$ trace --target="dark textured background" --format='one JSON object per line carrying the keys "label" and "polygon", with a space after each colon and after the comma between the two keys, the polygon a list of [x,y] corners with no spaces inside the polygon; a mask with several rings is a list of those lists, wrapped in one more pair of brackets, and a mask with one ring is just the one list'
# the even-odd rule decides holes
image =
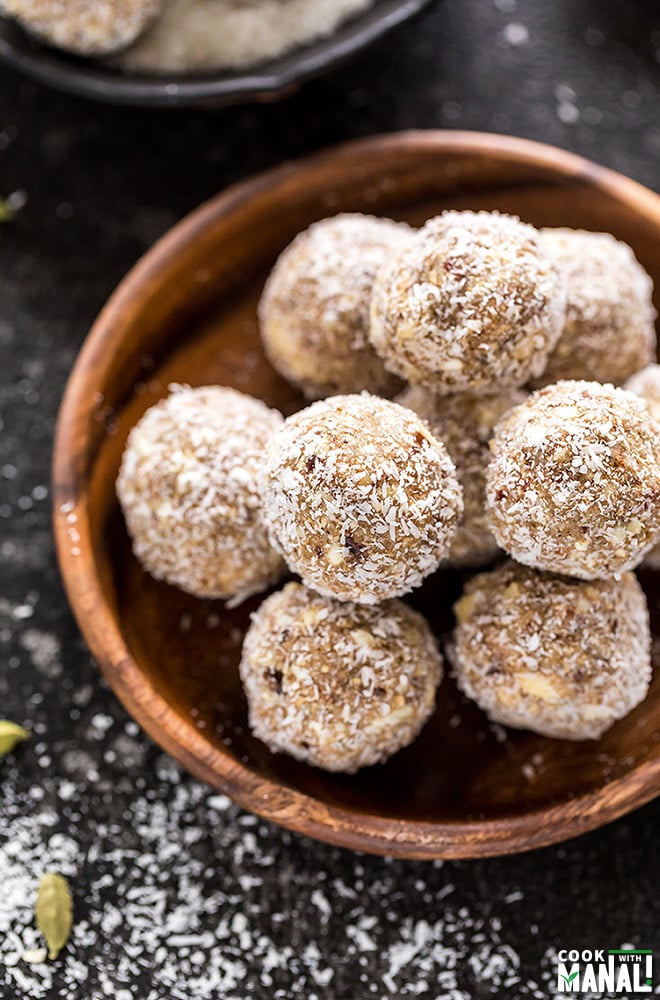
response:
{"label": "dark textured background", "polygon": [[[0,765],[0,997],[140,1000],[263,997],[544,997],[554,995],[553,947],[659,946],[660,864],[657,802],[598,832],[533,854],[475,863],[424,864],[359,857],[304,840],[249,817],[181,772],[131,724],[89,660],[61,590],[50,535],[47,487],[54,418],[68,372],[92,319],[120,277],[163,231],[207,196],[258,169],[347,137],[412,127],[484,129],[543,139],[601,161],[660,191],[660,9],[652,0],[462,0],[439,6],[347,67],[278,105],[209,112],[116,110],[66,98],[0,70],[0,195],[22,190],[28,198],[14,222],[0,229],[0,715],[29,724],[35,733],[30,743]],[[38,941],[30,927],[35,878],[50,865],[68,873],[74,889],[77,921],[73,943],[55,966],[27,966],[19,955]]]}

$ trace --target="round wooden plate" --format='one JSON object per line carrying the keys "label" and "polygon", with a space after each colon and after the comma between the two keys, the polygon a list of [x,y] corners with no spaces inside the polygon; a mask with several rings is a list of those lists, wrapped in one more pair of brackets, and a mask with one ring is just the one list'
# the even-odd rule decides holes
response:
{"label": "round wooden plate", "polygon": [[[526,850],[590,830],[651,799],[660,789],[660,671],[645,702],[597,742],[568,743],[495,727],[444,678],[436,713],[415,744],[385,764],[351,776],[330,775],[269,751],[249,733],[237,669],[242,639],[257,598],[230,612],[219,602],[199,601],[146,576],[132,556],[113,486],[127,433],[147,407],[164,395],[170,382],[226,384],[260,397],[290,414],[303,400],[268,366],[260,347],[254,310],[266,275],[282,248],[311,221],[341,211],[366,211],[418,223],[447,207],[512,211],[533,224],[606,230],[630,243],[660,288],[660,198],[626,178],[554,148],[502,136],[453,132],[421,132],[366,139],[281,167],[229,189],[181,222],[136,265],[108,302],[94,326],[72,372],[59,417],[54,460],[54,520],[59,559],[70,601],[86,640],[119,698],[148,733],[195,775],[228,794],[242,806],[287,827],[333,843],[364,851],[414,858],[467,858]],[[426,613],[439,636],[451,628],[451,603],[462,587],[457,575],[438,574],[410,599]],[[651,608],[654,636],[660,636],[660,591],[657,574],[641,574]]]}

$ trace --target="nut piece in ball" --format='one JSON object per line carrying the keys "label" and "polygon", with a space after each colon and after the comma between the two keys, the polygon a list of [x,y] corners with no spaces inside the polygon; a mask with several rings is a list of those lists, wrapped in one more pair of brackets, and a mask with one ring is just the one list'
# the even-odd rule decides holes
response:
{"label": "nut piece in ball", "polygon": [[651,361],[655,354],[656,338],[654,324],[655,312],[652,302],[652,280],[639,263],[630,247],[609,234],[559,229],[545,229],[540,232],[540,245],[556,263],[567,291],[566,319],[562,335],[550,356],[545,370],[535,382],[538,386],[566,379],[584,379],[621,384],[626,378]]}
{"label": "nut piece in ball", "polygon": [[616,576],[638,565],[660,532],[660,438],[643,402],[629,391],[598,383],[564,381],[537,391],[524,403],[512,410],[498,425],[490,445],[492,456],[487,475],[487,505],[491,529],[499,545],[518,561],[531,566],[588,580]]}
{"label": "nut piece in ball", "polygon": [[315,593],[295,582],[267,598],[255,614],[244,642],[240,673],[249,706],[249,721],[254,734],[274,752],[282,752],[326,770],[350,772],[383,761],[413,741],[433,711],[436,690],[442,675],[442,659],[426,620],[396,599],[375,607],[338,602]]}
{"label": "nut piece in ball", "polygon": [[164,0],[78,0],[0,0],[0,12],[15,17],[28,30],[53,46],[85,56],[96,56],[108,54],[129,46],[147,27],[161,11]]}
{"label": "nut piece in ball", "polygon": [[[655,421],[660,425],[660,365],[652,364],[633,375],[626,383],[625,388],[641,397],[645,402],[648,410]],[[646,556],[643,563],[645,567],[660,571],[660,539]]]}
{"label": "nut piece in ball", "polygon": [[430,221],[410,238],[403,250],[379,271],[373,289],[370,338],[389,370],[440,394],[462,392],[493,392],[520,385],[541,372],[564,327],[565,293],[556,268],[539,245],[537,230],[514,217],[497,213],[448,211]]}
{"label": "nut piece in ball", "polygon": [[327,596],[371,604],[406,593],[419,585],[448,553],[450,543],[462,513],[462,492],[447,452],[414,413],[399,405],[365,394],[331,397],[293,415],[269,444],[265,469],[264,512],[273,543],[304,583]]}
{"label": "nut piece in ball", "polygon": [[232,605],[274,583],[284,572],[283,562],[270,546],[261,514],[261,494],[258,480],[268,439],[282,425],[282,416],[261,402],[232,389],[211,386],[194,389],[174,386],[171,395],[148,410],[129,434],[116,487],[135,555],[150,574],[196,596],[228,599]]}
{"label": "nut piece in ball", "polygon": [[626,715],[646,697],[651,675],[649,616],[644,595],[633,573],[625,573],[618,581],[604,580],[587,583],[541,573],[510,562],[472,579],[455,607],[457,624],[452,652],[454,671],[459,687],[497,722],[558,738],[576,740],[599,738],[614,722]]}
{"label": "nut piece in ball", "polygon": [[344,214],[315,223],[296,237],[279,258],[266,284],[259,306],[261,336],[267,357],[279,373],[302,389],[309,399],[340,393],[358,392],[365,389],[379,395],[393,395],[399,386],[398,380],[388,372],[369,343],[368,334],[370,301],[375,273],[410,236],[411,231],[407,225],[358,214]]}
{"label": "nut piece in ball", "polygon": [[527,394],[521,390],[512,389],[496,395],[475,396],[461,393],[451,396],[438,396],[419,386],[410,386],[395,400],[412,410],[427,423],[433,435],[444,444],[455,466],[464,497],[464,517],[452,540],[448,563],[457,568],[483,566],[495,557],[499,549],[489,528],[485,507],[486,471],[490,456],[488,444],[496,424],[512,407],[524,401]]}

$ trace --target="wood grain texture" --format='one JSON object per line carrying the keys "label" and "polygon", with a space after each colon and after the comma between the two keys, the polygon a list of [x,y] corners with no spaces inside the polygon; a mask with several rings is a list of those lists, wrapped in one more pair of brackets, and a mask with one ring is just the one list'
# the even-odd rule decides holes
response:
{"label": "wood grain texture", "polygon": [[[254,310],[264,279],[277,254],[298,231],[316,219],[341,211],[367,211],[417,223],[447,207],[511,210],[530,223],[605,230],[630,243],[660,289],[660,198],[636,183],[560,150],[527,141],[483,134],[423,132],[362,140],[269,172],[229,189],[181,222],[136,265],[99,315],[71,374],[59,417],[54,460],[54,521],[59,560],[71,604],[87,642],[121,701],[152,737],[195,775],[227,793],[244,807],[292,829],[329,842],[364,851],[410,858],[475,857],[527,850],[590,830],[653,798],[660,790],[660,674],[658,663],[647,700],[597,742],[567,743],[512,730],[502,742],[476,707],[464,700],[448,677],[441,686],[436,713],[415,744],[385,764],[349,777],[327,774],[266,750],[249,732],[237,668],[243,634],[258,598],[228,613],[220,602],[201,602],[146,576],[133,558],[114,493],[114,483],[127,433],[146,408],[164,395],[170,382],[230,384],[290,413],[303,404],[301,398],[272,371],[260,348]],[[441,637],[451,626],[451,603],[462,587],[459,575],[438,573],[411,598]],[[660,638],[660,588],[657,574],[640,574],[651,606],[653,634]]]}

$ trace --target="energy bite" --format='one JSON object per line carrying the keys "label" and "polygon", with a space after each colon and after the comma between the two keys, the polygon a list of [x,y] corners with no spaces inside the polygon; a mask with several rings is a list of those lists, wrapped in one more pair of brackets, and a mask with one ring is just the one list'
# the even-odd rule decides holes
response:
{"label": "energy bite", "polygon": [[380,395],[393,395],[399,386],[398,380],[388,372],[370,344],[368,337],[370,302],[375,273],[405,242],[412,231],[406,225],[358,214],[344,214],[317,222],[296,237],[279,258],[266,284],[259,306],[260,329],[266,355],[278,372],[302,389],[307,398],[318,398],[338,393],[358,392],[364,389]]}
{"label": "energy bite", "polygon": [[631,248],[611,235],[560,228],[540,230],[540,245],[556,263],[567,291],[566,321],[562,333],[537,384],[544,385],[564,379],[588,379],[619,384],[654,358],[656,341],[654,324],[655,312],[652,302],[653,281],[637,260]]}
{"label": "energy bite", "polygon": [[139,36],[161,11],[163,0],[66,0],[0,0],[0,12],[14,17],[22,23],[24,27],[51,45],[85,56],[96,56],[112,53],[128,46]]}
{"label": "energy bite", "polygon": [[516,560],[527,565],[588,580],[617,576],[638,565],[660,532],[660,436],[642,401],[629,391],[593,382],[564,381],[538,391],[504,417],[497,426],[490,446],[492,455],[487,475],[487,505],[490,527],[499,545]]}
{"label": "energy bite", "polygon": [[[653,419],[660,425],[660,364],[651,364],[634,375],[626,381],[625,388],[641,397],[644,401]],[[643,566],[660,571],[660,538],[645,557]]]}
{"label": "energy bite", "polygon": [[451,396],[438,396],[419,386],[410,386],[399,395],[396,401],[412,410],[427,423],[433,435],[444,444],[455,466],[464,497],[464,516],[452,540],[448,561],[453,567],[462,568],[481,566],[493,559],[499,550],[496,542],[489,528],[485,507],[486,472],[490,455],[488,444],[495,426],[508,410],[524,401],[527,394],[521,390],[511,389],[496,395],[475,396],[462,393]]}
{"label": "energy bite", "polygon": [[492,392],[521,385],[541,373],[564,325],[566,296],[556,268],[540,246],[537,231],[511,215],[449,211],[428,221],[376,275],[371,308],[371,341],[391,371],[438,394],[463,392]]}
{"label": "energy bite", "polygon": [[653,419],[660,425],[660,364],[650,364],[630,377],[625,384],[625,388],[639,396],[644,400]]}
{"label": "energy bite", "polygon": [[330,771],[354,772],[362,767],[381,762],[413,741],[433,711],[436,691],[442,676],[442,658],[428,625],[422,616],[399,601],[391,600],[376,607],[338,602],[317,594],[296,583],[290,583],[267,599],[254,615],[243,645],[240,674],[248,701],[250,728],[273,752],[285,752],[298,759]]}
{"label": "energy bite", "polygon": [[264,483],[264,516],[269,528],[271,540],[303,582],[324,595],[369,604],[410,592],[445,558],[463,510],[462,493],[454,467],[445,448],[414,413],[396,404],[364,393],[322,400],[291,416],[271,440],[267,450]]}
{"label": "energy bite", "polygon": [[199,597],[228,599],[232,605],[274,583],[285,571],[281,559],[271,547],[261,513],[261,494],[258,478],[268,440],[282,424],[282,416],[261,402],[232,389],[212,386],[197,388],[175,386],[168,397],[149,409],[129,434],[116,487],[135,555],[151,575]]}
{"label": "energy bite", "polygon": [[633,573],[626,573],[618,580],[603,580],[587,583],[536,572],[509,561],[494,570],[471,579],[455,608],[457,621],[452,656],[457,685],[497,722],[556,738],[576,740],[599,738],[614,722],[626,715],[646,697],[651,676],[649,617],[645,597]]}

